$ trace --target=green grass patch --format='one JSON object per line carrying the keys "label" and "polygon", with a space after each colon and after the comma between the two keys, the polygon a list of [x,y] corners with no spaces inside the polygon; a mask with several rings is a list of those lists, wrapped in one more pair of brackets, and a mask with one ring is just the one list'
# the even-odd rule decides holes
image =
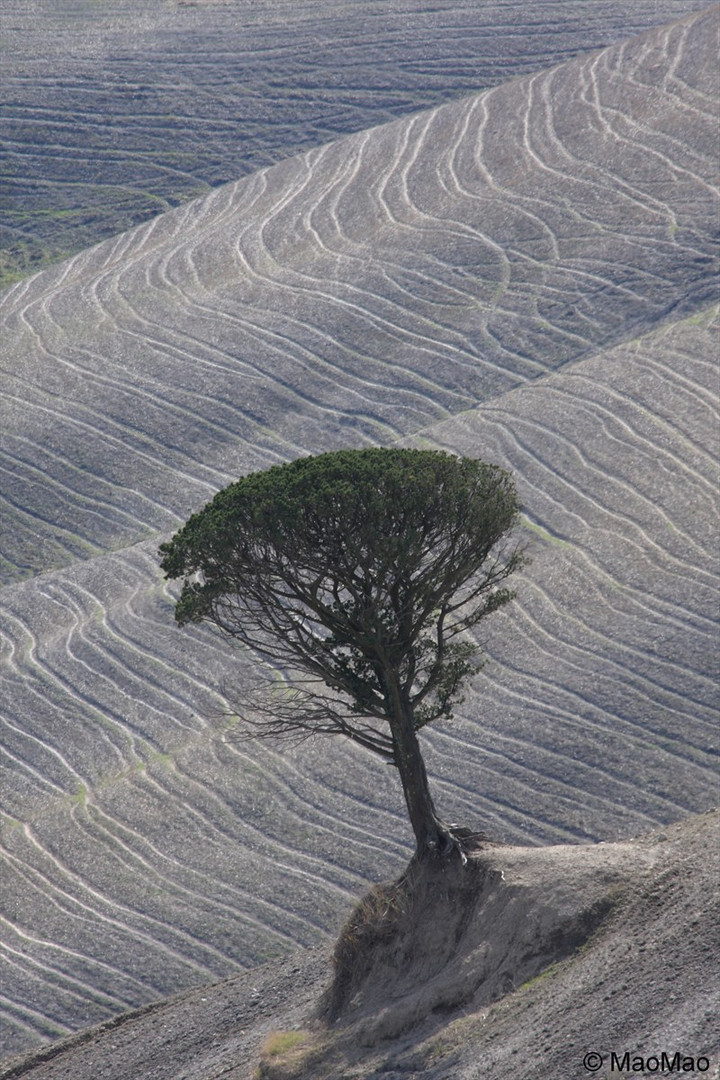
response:
{"label": "green grass patch", "polygon": [[310,1032],[304,1030],[272,1031],[266,1039],[261,1051],[260,1063],[255,1075],[255,1080],[300,1080],[308,1075],[307,1071],[311,1058],[317,1059],[318,1049]]}
{"label": "green grass patch", "polygon": [[71,796],[71,799],[73,803],[83,809],[86,807],[88,794],[88,789],[86,785],[80,782],[77,787],[77,791],[75,795]]}
{"label": "green grass patch", "polygon": [[274,1032],[268,1036],[263,1047],[263,1055],[268,1058],[275,1058],[286,1055],[290,1051],[295,1049],[299,1046],[307,1043],[309,1038],[309,1032],[298,1030],[294,1031]]}
{"label": "green grass patch", "polygon": [[555,976],[560,966],[560,961],[550,965],[535,976],[532,977],[518,987],[517,992],[524,993],[536,987],[546,981]]}
{"label": "green grass patch", "polygon": [[446,1060],[455,1054],[471,1040],[472,1036],[479,1035],[486,1018],[485,1013],[477,1013],[461,1017],[448,1024],[439,1035],[433,1036],[423,1048],[426,1067],[437,1065],[444,1061],[446,1066],[451,1063]]}
{"label": "green grass patch", "polygon": [[535,534],[538,538],[545,542],[561,547],[570,547],[569,542],[552,535],[542,526],[536,523],[530,521],[524,516],[522,522],[523,527]]}

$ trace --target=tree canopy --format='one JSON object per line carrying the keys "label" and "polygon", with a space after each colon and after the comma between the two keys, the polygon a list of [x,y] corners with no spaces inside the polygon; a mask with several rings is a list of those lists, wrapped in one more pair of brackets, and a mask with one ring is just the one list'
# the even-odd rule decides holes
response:
{"label": "tree canopy", "polygon": [[184,579],[174,616],[180,625],[206,621],[280,665],[307,677],[291,698],[273,702],[254,722],[257,734],[340,733],[391,761],[399,770],[419,851],[457,846],[451,832],[435,814],[416,733],[427,723],[450,714],[466,677],[480,668],[479,648],[465,633],[514,597],[504,581],[524,560],[510,535],[520,510],[512,476],[498,466],[437,451],[374,448],[338,451],[300,459],[245,476],[221,491],[160,549],[166,577]]}

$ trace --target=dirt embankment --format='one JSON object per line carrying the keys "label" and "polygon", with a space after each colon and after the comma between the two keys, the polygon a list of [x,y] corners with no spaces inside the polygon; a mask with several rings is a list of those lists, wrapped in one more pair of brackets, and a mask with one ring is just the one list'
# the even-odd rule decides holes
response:
{"label": "dirt embankment", "polygon": [[713,811],[627,843],[536,848],[488,847],[474,854],[468,864],[412,866],[396,884],[379,887],[361,901],[338,941],[334,965],[320,950],[310,951],[128,1015],[7,1064],[0,1080],[99,1080],[249,1080],[253,1075],[273,1080],[363,1080],[411,1076],[429,1080],[472,1080],[487,1075],[499,1080],[618,1076],[625,1053],[634,1075],[656,1075],[654,1056],[680,1053],[685,1075],[718,1077],[720,1046],[716,1022],[720,996],[716,959],[720,945],[717,888],[720,872],[720,811]]}

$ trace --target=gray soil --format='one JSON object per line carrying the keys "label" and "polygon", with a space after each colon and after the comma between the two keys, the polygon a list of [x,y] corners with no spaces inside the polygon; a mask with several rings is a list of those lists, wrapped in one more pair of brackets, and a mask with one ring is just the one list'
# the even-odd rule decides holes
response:
{"label": "gray soil", "polygon": [[0,105],[3,198],[0,202],[0,284],[4,284],[189,200],[213,187],[335,138],[534,71],[702,8],[705,0],[574,0],[546,0],[536,5],[460,0],[366,0],[360,5],[331,0],[295,0],[289,5],[267,0],[167,0],[149,5],[139,0],[113,0],[113,4],[46,0],[41,4],[4,0],[2,7],[3,99]]}
{"label": "gray soil", "polygon": [[[2,295],[0,461],[3,537],[0,547],[0,728],[9,766],[2,780],[3,1055],[15,1055],[107,1021],[106,1042],[72,1044],[118,1076],[242,1074],[268,1028],[299,1024],[326,972],[319,950],[327,947],[370,882],[391,879],[408,862],[410,833],[397,778],[360,749],[326,739],[288,750],[240,742],[229,710],[243,712],[261,668],[202,629],[179,631],[158,564],[157,543],[236,475],[305,453],[400,440],[484,458],[513,470],[525,507],[522,531],[534,554],[512,607],[497,614],[483,640],[487,661],[452,721],[423,732],[423,747],[439,812],[502,841],[452,887],[468,920],[453,931],[469,974],[435,975],[437,1022],[481,1006],[478,985],[506,996],[591,931],[632,851],[633,873],[659,874],[631,848],[557,846],[620,841],[717,805],[717,336],[717,42],[720,5],[700,14],[527,76],[512,58],[495,87],[339,140],[231,183],[13,286]],[[408,963],[388,968],[369,953],[366,983],[341,1000],[341,1022],[377,1041],[382,1026],[410,1074],[445,1065],[442,1048],[420,1050],[426,1004],[402,988],[406,970],[426,982],[420,947],[408,938]],[[558,10],[585,33],[589,13],[651,11],[656,22],[697,5],[594,0],[462,5],[440,0],[425,10],[424,34],[448,50],[441,17],[475,11],[528,20],[542,67]],[[499,869],[518,887],[507,900],[523,909],[525,882],[543,882],[534,909],[539,939],[511,943]],[[172,5],[168,0],[135,24],[138,51],[149,23],[182,17],[198,28],[241,4]],[[69,35],[77,73],[96,71],[122,40],[118,35]],[[106,4],[3,2],[15,29],[42,11],[73,12],[76,26]],[[414,890],[418,927],[430,921],[443,968],[445,922],[431,882]],[[58,1043],[32,1065],[97,1077]],[[665,974],[644,968],[661,1005],[680,978],[675,957]],[[411,38],[413,1],[334,6],[398,12]],[[59,27],[50,55],[33,69],[67,74]],[[137,1007],[138,1050],[118,1041],[129,1028],[111,1019]],[[587,975],[592,1009],[614,1008],[613,983],[597,988]],[[506,1037],[531,1064],[539,1051],[515,1031],[512,1004]],[[387,987],[388,1017],[380,1017],[367,987]],[[313,5],[272,3],[277,23]],[[152,1004],[178,994],[174,1002],[211,1026]],[[656,1021],[640,1019],[636,1034],[652,1046]],[[504,1066],[493,1040],[482,1044],[498,1076]],[[396,1026],[419,1009],[412,1042]],[[456,21],[456,44],[483,53]],[[95,130],[109,137],[126,129],[95,118]],[[477,936],[492,914],[498,945]],[[167,1023],[167,1043],[141,1036]],[[651,910],[641,897],[636,915],[652,927]],[[137,0],[117,1],[114,13],[137,11]],[[426,77],[427,57],[412,70],[416,86]],[[697,848],[701,893],[710,882]],[[596,881],[593,865],[618,858]],[[481,1070],[477,1055],[455,1069]]]}
{"label": "gray soil", "polygon": [[[613,1076],[613,1052],[619,1061],[629,1052],[634,1075],[653,1075],[655,1055],[680,1053],[684,1075],[717,1076],[720,1054],[717,1020],[720,991],[717,975],[720,812],[713,811],[627,843],[535,848],[486,846],[472,854],[468,864],[409,866],[404,884],[385,887],[381,905],[367,897],[346,929],[334,972],[327,954],[316,949],[132,1013],[11,1062],[0,1073],[0,1080],[98,1080],[247,1080],[260,1065],[263,1077],[302,1080],[368,1080],[372,1077],[472,1080],[485,1076],[498,1080],[571,1080],[592,1074],[582,1063],[586,1054],[598,1054],[603,1063],[594,1076]],[[306,1032],[306,1041],[287,1054],[267,1055],[268,1035],[295,1029]]]}

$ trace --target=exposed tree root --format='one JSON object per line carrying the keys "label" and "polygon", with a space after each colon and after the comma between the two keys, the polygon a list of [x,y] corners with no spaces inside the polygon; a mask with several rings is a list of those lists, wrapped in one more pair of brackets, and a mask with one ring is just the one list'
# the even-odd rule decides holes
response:
{"label": "exposed tree root", "polygon": [[463,866],[467,864],[469,852],[479,847],[487,838],[485,834],[456,824],[447,825],[438,821],[437,828],[428,837],[422,847],[418,849],[417,855],[419,859],[434,857],[438,857],[444,860],[449,860],[457,853]]}

